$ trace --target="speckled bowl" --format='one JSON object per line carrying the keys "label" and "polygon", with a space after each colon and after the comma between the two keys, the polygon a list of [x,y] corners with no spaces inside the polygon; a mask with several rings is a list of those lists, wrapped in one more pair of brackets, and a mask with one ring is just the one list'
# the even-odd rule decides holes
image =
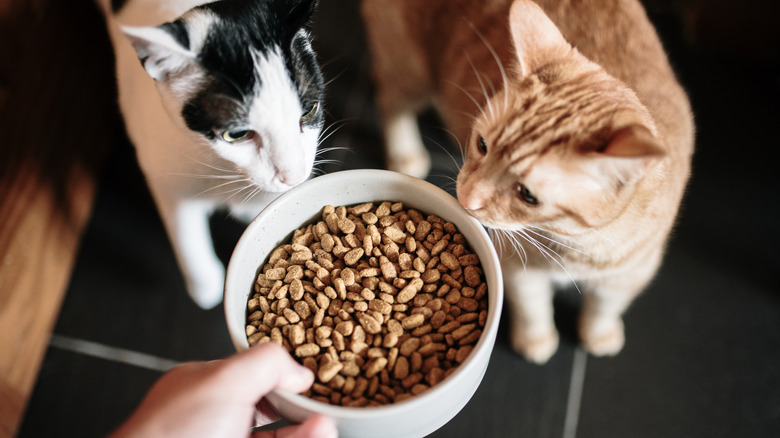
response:
{"label": "speckled bowl", "polygon": [[454,223],[480,258],[488,286],[488,317],[483,333],[471,354],[452,374],[426,392],[398,403],[378,407],[350,408],[322,403],[300,395],[280,390],[269,394],[268,399],[283,417],[295,423],[319,412],[336,420],[341,437],[421,437],[432,433],[453,418],[475,393],[486,371],[497,333],[503,298],[503,287],[498,257],[488,235],[480,224],[466,212],[452,196],[428,182],[394,172],[379,170],[351,170],[329,174],[312,179],[282,195],[264,209],[243,233],[229,262],[225,285],[224,306],[229,334],[237,350],[249,348],[245,332],[246,305],[259,268],[273,249],[288,239],[292,232],[316,217],[325,205],[349,205],[372,201],[399,201],[424,213],[436,215]]}

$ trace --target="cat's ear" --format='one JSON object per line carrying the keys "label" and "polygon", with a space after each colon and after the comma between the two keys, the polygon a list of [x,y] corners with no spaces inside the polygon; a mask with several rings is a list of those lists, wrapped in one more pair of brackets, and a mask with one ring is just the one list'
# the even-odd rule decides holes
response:
{"label": "cat's ear", "polygon": [[186,27],[180,20],[154,27],[137,27],[123,26],[122,31],[131,43],[137,54],[141,63],[150,76],[157,81],[164,81],[182,71],[193,62],[195,56],[189,49],[189,40]]}
{"label": "cat's ear", "polygon": [[613,132],[607,141],[594,150],[586,151],[588,156],[594,159],[594,164],[599,167],[599,172],[605,175],[614,177],[616,182],[620,184],[629,184],[642,178],[651,165],[663,158],[667,153],[658,140],[647,127],[637,124],[633,124],[620,128]]}
{"label": "cat's ear", "polygon": [[522,76],[528,75],[535,70],[555,59],[566,55],[572,48],[564,38],[556,26],[536,3],[528,0],[515,0],[511,7],[509,21],[511,34],[518,59],[518,73]]}

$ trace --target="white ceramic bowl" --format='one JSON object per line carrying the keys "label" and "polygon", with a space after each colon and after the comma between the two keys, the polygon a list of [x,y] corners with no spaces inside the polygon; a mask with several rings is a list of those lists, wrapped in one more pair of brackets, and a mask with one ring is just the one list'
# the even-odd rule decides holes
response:
{"label": "white ceramic bowl", "polygon": [[280,390],[269,395],[268,399],[282,416],[293,422],[299,422],[316,413],[322,413],[336,420],[341,437],[422,437],[438,429],[454,417],[474,394],[484,376],[496,338],[503,299],[503,287],[498,258],[489,237],[481,225],[464,210],[452,196],[428,182],[398,173],[380,170],[350,170],[325,175],[310,180],[282,195],[264,209],[243,233],[230,259],[226,278],[224,304],[229,334],[237,350],[249,348],[245,332],[246,305],[260,266],[274,248],[288,240],[292,232],[316,217],[325,205],[349,205],[372,201],[399,201],[424,213],[436,215],[454,223],[480,259],[488,285],[488,317],[483,333],[471,354],[451,375],[424,393],[401,402],[379,407],[349,408],[321,403],[300,395]]}

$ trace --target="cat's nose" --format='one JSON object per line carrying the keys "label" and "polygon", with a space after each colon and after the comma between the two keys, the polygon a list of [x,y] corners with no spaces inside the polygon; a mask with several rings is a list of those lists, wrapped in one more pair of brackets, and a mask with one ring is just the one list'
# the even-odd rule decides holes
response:
{"label": "cat's nose", "polygon": [[474,184],[472,180],[463,179],[458,181],[459,183],[457,187],[457,198],[462,207],[471,211],[478,210],[484,207],[486,198],[481,192],[479,184]]}
{"label": "cat's nose", "polygon": [[467,198],[459,198],[459,201],[462,206],[466,209],[472,211],[480,209],[483,205],[482,204],[479,200],[472,198]]}
{"label": "cat's nose", "polygon": [[483,207],[483,202],[481,201],[481,197],[475,195],[473,191],[466,190],[460,187],[457,191],[457,198],[462,207],[468,210],[477,210]]}
{"label": "cat's nose", "polygon": [[290,170],[277,171],[277,179],[284,184],[289,186],[293,186],[297,185],[301,183],[305,180],[307,176],[302,172]]}

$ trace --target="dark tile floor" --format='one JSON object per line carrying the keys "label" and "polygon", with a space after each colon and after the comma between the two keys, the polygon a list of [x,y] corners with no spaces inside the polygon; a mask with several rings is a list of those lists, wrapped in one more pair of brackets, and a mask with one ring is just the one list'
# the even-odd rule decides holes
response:
{"label": "dark tile floor", "polygon": [[[616,358],[593,358],[576,346],[573,322],[579,300],[574,292],[561,295],[556,313],[563,336],[561,348],[546,366],[531,365],[510,351],[504,331],[500,334],[487,374],[477,393],[460,414],[432,436],[441,437],[780,437],[780,291],[776,277],[780,264],[778,177],[770,153],[780,145],[774,131],[780,118],[780,80],[775,63],[750,63],[683,45],[676,22],[664,15],[654,16],[682,81],[691,94],[699,128],[694,174],[679,223],[659,277],[626,314],[627,346]],[[87,231],[62,311],[18,436],[25,437],[57,436],[100,437],[116,427],[133,409],[161,372],[179,361],[220,358],[232,353],[221,310],[200,311],[187,297],[170,248],[134,160],[133,151],[120,134],[102,182],[93,219]],[[327,144],[338,149],[327,156],[340,162],[322,167],[325,172],[348,168],[382,167],[364,50],[354,2],[322,2],[317,18],[318,49],[330,82],[329,117],[340,127]],[[452,190],[455,161],[437,145],[448,141],[432,116],[422,118],[437,161],[430,180]],[[227,259],[242,227],[220,215],[211,222],[221,255]],[[356,29],[345,34],[331,29]]]}

